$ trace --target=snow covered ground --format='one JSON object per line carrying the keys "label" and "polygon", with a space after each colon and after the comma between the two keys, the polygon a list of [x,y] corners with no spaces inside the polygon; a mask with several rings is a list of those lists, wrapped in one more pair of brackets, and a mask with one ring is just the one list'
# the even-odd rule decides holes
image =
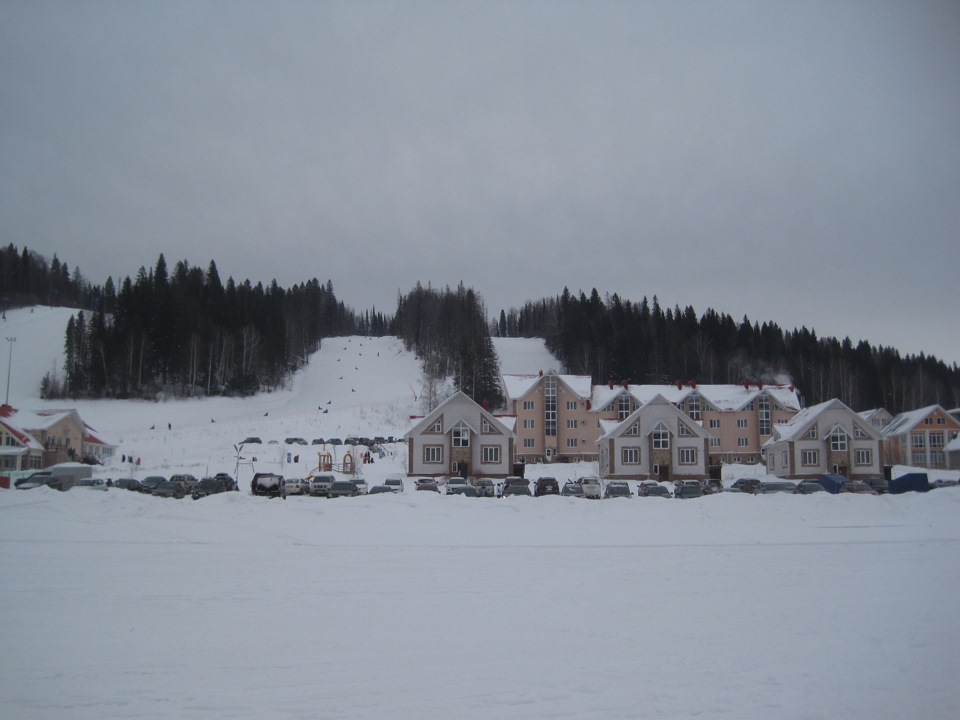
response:
{"label": "snow covered ground", "polygon": [[[7,718],[757,718],[956,718],[960,710],[957,674],[960,638],[954,603],[960,591],[960,488],[899,496],[760,496],[728,494],[687,501],[641,498],[601,501],[558,498],[475,499],[414,492],[410,480],[405,493],[333,500],[291,497],[282,502],[233,493],[192,501],[163,500],[124,491],[0,491],[0,717]],[[142,463],[104,467],[104,476],[238,471],[246,482],[254,469],[303,474],[316,464],[315,447],[285,446],[285,436],[401,435],[420,408],[418,364],[395,339],[330,339],[287,390],[243,400],[51,403],[78,407],[84,419]],[[18,325],[10,403],[25,408],[43,407],[16,364],[28,345],[36,349],[30,366],[49,367],[63,335],[41,339],[40,308],[31,320],[7,313]],[[528,345],[504,363],[507,372],[547,370],[550,356]],[[405,466],[401,444],[362,470],[370,485]],[[574,477],[597,469],[589,465],[528,467],[528,476]],[[257,434],[266,444],[241,448],[239,465],[234,443]]]}

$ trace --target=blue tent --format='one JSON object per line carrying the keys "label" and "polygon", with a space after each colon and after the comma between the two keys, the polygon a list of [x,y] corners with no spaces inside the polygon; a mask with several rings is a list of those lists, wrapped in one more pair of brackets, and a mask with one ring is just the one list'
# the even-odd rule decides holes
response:
{"label": "blue tent", "polygon": [[921,492],[927,492],[930,488],[927,473],[908,473],[892,479],[889,482],[889,492],[892,494],[899,494],[912,491]]}
{"label": "blue tent", "polygon": [[848,480],[846,477],[838,474],[823,474],[818,477],[817,480],[824,488],[824,489],[833,494],[838,494],[841,488]]}

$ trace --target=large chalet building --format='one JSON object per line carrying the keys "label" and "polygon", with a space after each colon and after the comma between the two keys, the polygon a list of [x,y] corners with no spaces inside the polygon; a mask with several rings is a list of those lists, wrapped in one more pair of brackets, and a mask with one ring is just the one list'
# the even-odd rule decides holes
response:
{"label": "large chalet building", "polygon": [[949,467],[947,449],[948,444],[960,435],[960,422],[938,404],[898,414],[883,430],[883,445],[885,460],[888,465],[906,465],[914,467],[933,469],[945,469]]}
{"label": "large chalet building", "polygon": [[658,397],[675,406],[708,435],[706,456],[701,459],[710,475],[717,476],[723,463],[762,463],[762,446],[772,437],[774,426],[788,422],[802,407],[795,386],[746,383],[739,385],[699,385],[693,382],[668,385],[592,384],[589,376],[542,372],[536,375],[504,375],[502,380],[507,413],[516,416],[517,460],[529,462],[599,460],[599,439],[616,431],[609,423],[623,422],[644,405]]}
{"label": "large chalet building", "polygon": [[20,410],[4,404],[0,409],[0,471],[12,472],[39,469],[66,462],[94,459],[102,462],[114,454],[116,447],[102,439],[93,428],[84,423],[77,411],[73,409]]}

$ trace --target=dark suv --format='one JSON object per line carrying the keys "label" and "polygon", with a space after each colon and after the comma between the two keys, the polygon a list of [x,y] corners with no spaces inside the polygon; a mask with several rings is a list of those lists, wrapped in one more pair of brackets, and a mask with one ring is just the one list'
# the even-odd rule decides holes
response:
{"label": "dark suv", "polygon": [[762,481],[757,478],[742,478],[737,480],[733,483],[732,487],[738,489],[743,493],[758,494],[766,494],[766,489]]}
{"label": "dark suv", "polygon": [[546,495],[560,495],[560,488],[557,480],[552,477],[542,477],[536,480],[534,491],[534,496],[538,497]]}

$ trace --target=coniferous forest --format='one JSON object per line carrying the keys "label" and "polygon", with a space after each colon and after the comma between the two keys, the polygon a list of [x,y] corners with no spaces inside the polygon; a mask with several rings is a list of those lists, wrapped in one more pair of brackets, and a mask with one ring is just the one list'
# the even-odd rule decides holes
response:
{"label": "coniferous forest", "polygon": [[427,404],[435,403],[442,378],[453,377],[455,386],[477,401],[496,409],[502,401],[497,360],[491,336],[543,338],[565,373],[591,375],[593,382],[670,383],[795,383],[808,405],[836,397],[857,411],[881,406],[894,413],[935,403],[951,409],[960,406],[960,368],[928,355],[902,355],[895,349],[818,336],[813,328],[784,330],[771,321],[738,320],[711,308],[699,314],[691,307],[661,308],[657,298],[634,300],[593,292],[574,295],[567,288],[557,297],[529,301],[520,309],[503,310],[491,321],[479,293],[465,287],[436,289],[419,285],[399,299],[393,316],[373,310],[357,312],[337,300],[332,283],[313,279],[288,288],[221,279],[213,260],[205,270],[180,260],[170,269],[162,254],[153,269],[140,268],[135,277],[96,285],[55,257],[51,260],[12,245],[0,249],[0,295],[5,309],[37,304],[77,308],[66,329],[64,373],[48,373],[40,390],[43,397],[155,398],[160,392],[177,396],[238,395],[279,388],[328,337],[347,335],[394,335],[421,358]]}

